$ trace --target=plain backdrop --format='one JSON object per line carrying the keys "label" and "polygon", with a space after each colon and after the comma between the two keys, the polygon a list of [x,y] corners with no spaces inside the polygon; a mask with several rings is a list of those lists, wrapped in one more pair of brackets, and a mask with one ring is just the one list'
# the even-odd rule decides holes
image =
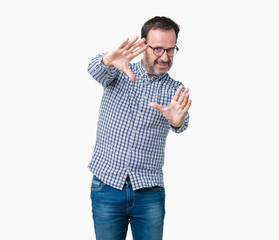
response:
{"label": "plain backdrop", "polygon": [[[0,156],[0,218],[1,222],[0,239],[7,240],[19,239],[38,240],[52,239],[83,240],[95,240],[91,214],[90,183],[92,175],[87,168],[95,143],[97,119],[103,89],[87,72],[88,63],[96,54],[107,51],[127,37],[140,36],[140,29],[145,21],[155,16],[168,16],[178,23],[181,28],[177,44],[180,49],[169,73],[175,79],[183,82],[185,86],[190,88],[190,95],[193,103],[189,112],[191,117],[188,130],[180,135],[170,132],[167,142],[164,171],[166,190],[166,214],[164,232],[164,240],[245,240],[250,239],[279,240],[279,207],[278,100],[279,60],[278,1],[237,0],[231,1],[219,0],[173,1],[133,1],[53,0],[43,1],[27,0],[23,1],[15,0],[0,3],[0,21],[1,29],[0,60],[1,147]],[[130,229],[126,239],[132,240]]]}

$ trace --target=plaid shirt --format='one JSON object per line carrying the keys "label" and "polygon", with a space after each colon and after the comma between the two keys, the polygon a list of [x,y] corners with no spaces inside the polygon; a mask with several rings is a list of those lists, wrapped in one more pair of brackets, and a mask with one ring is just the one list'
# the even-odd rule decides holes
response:
{"label": "plaid shirt", "polygon": [[166,139],[170,129],[177,133],[183,132],[188,127],[189,115],[187,112],[183,125],[179,128],[174,128],[170,124],[160,112],[149,106],[149,102],[155,102],[164,106],[168,105],[171,101],[177,89],[182,83],[174,80],[167,74],[160,75],[150,79],[146,70],[143,68],[142,61],[135,63],[130,63],[129,67],[136,77],[137,81],[133,83],[124,72],[120,71],[114,67],[105,66],[102,62],[103,53],[93,58],[88,67],[88,72],[103,86],[104,91],[100,106],[96,142],[92,158],[88,167],[93,174],[106,184],[117,189],[122,190],[128,174],[134,191],[143,187],[164,186],[162,169],[164,162],[164,155]]}

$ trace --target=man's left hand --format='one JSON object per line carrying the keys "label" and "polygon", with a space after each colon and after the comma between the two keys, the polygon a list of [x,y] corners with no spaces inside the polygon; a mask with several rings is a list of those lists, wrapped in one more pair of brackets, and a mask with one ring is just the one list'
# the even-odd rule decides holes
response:
{"label": "man's left hand", "polygon": [[182,91],[183,87],[183,85],[181,85],[177,90],[171,102],[168,106],[162,106],[156,103],[152,102],[149,103],[150,106],[155,109],[160,111],[163,115],[170,123],[173,127],[179,127],[183,124],[184,120],[184,118],[190,107],[192,103],[192,100],[189,100],[189,88],[185,89],[181,96],[180,95]]}

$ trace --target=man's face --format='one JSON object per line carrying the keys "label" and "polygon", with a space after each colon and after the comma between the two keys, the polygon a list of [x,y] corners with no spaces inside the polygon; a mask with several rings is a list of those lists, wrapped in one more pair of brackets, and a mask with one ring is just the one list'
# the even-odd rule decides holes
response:
{"label": "man's face", "polygon": [[[173,62],[173,57],[168,56],[166,50],[162,56],[155,56],[153,53],[153,49],[149,48],[144,52],[143,61],[143,65],[148,72],[150,77],[154,76],[155,75],[166,74],[171,67]],[[175,47],[176,41],[176,35],[174,29],[168,30],[154,29],[149,31],[147,38],[147,43],[153,48],[161,47],[162,48],[167,49]]]}

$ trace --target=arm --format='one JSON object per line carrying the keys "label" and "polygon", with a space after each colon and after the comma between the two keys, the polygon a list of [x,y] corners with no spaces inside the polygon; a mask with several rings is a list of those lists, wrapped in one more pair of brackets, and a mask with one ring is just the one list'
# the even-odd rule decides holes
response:
{"label": "arm", "polygon": [[117,74],[117,70],[115,67],[111,67],[104,65],[102,60],[104,55],[106,54],[102,53],[93,58],[89,64],[88,69],[88,71],[93,78],[101,84],[104,88],[108,86],[115,78]]}

